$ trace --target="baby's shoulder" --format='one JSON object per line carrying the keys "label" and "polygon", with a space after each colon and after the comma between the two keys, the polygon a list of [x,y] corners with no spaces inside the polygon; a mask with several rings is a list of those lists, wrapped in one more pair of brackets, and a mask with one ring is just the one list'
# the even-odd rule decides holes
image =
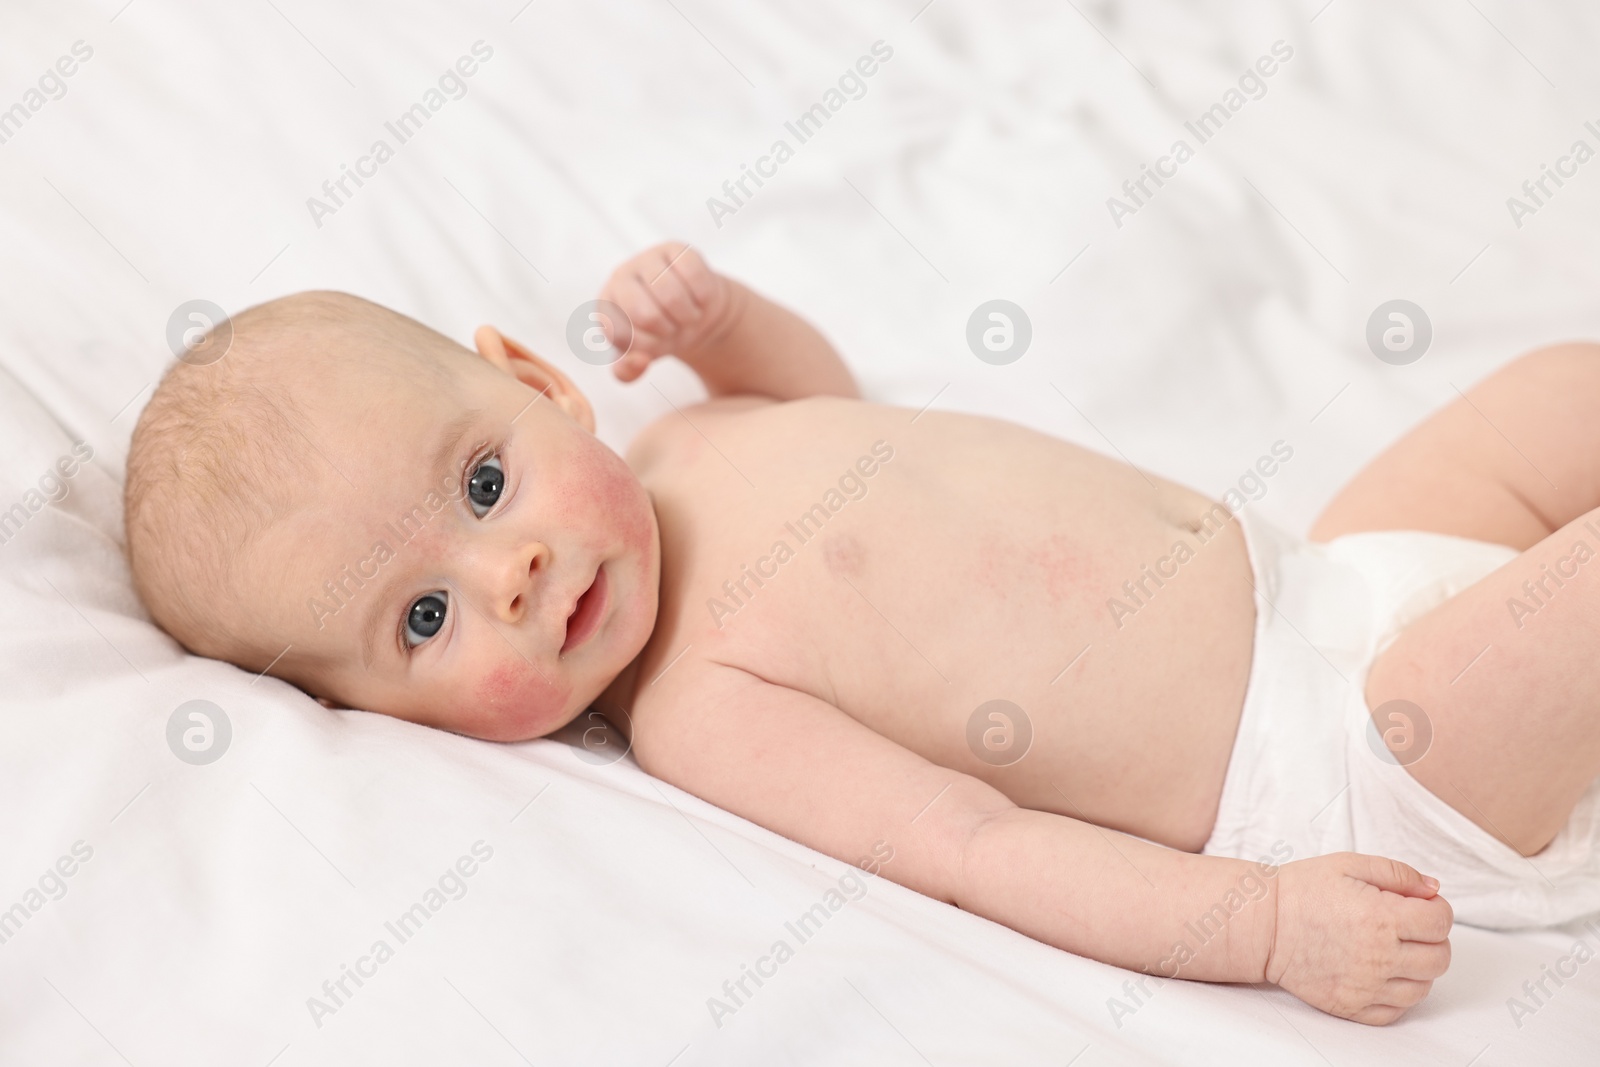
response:
{"label": "baby's shoulder", "polygon": [[652,774],[676,780],[668,771],[685,761],[684,747],[700,744],[711,719],[720,718],[718,712],[747,692],[754,679],[745,672],[711,660],[691,643],[664,663],[660,654],[648,654],[631,700],[628,715],[632,748],[641,765]]}
{"label": "baby's shoulder", "polygon": [[626,449],[625,460],[637,473],[656,464],[673,450],[675,446],[707,421],[714,421],[776,406],[779,402],[771,398],[751,395],[716,397],[684,408],[675,407],[655,420],[638,433]]}

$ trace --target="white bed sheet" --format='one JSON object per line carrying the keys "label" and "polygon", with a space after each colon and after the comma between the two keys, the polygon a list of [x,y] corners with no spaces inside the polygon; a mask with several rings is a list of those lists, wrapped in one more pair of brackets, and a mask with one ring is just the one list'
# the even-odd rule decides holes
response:
{"label": "white bed sheet", "polygon": [[[1320,1015],[1277,989],[1169,983],[1130,1016],[1112,1018],[1128,973],[1052,949],[877,879],[720,1027],[706,1006],[847,868],[646,777],[629,761],[597,767],[560,742],[488,745],[362,713],[328,713],[285,685],[184,655],[143,618],[120,555],[119,489],[128,433],[165,358],[166,317],[183,300],[206,297],[231,310],[310,286],[349,289],[403,310],[464,341],[481,320],[559,355],[566,316],[626,253],[673,235],[822,324],[876,400],[1002,414],[1219,493],[1278,438],[1296,449],[1258,508],[1301,528],[1349,474],[1421,416],[1518,351],[1555,338],[1600,334],[1595,251],[1600,164],[1586,166],[1518,228],[1504,202],[1596,120],[1598,19],[1575,4],[1290,2],[712,5],[702,1],[346,3],[27,2],[0,15],[0,109],[82,40],[94,54],[0,149],[0,510],[17,501],[78,440],[95,456],[0,552],[6,684],[0,691],[0,910],[14,905],[74,845],[93,854],[0,945],[0,1064],[671,1063],[1589,1063],[1600,1035],[1600,965],[1588,965],[1520,1020],[1507,1005],[1585,930],[1498,934],[1458,927],[1453,968],[1420,1008],[1381,1031]],[[1295,56],[1160,193],[1117,228],[1104,203],[1280,39]],[[895,50],[866,88],[720,228],[705,205],[878,39]],[[480,39],[494,54],[453,100],[319,228],[304,203]],[[640,388],[568,359],[614,446],[697,387],[680,366],[660,365]],[[967,313],[992,296],[1016,300],[1033,318],[1033,349],[1008,368],[979,364],[962,343]],[[1432,351],[1408,368],[1378,363],[1361,340],[1368,312],[1395,296],[1423,304],[1436,328]],[[220,761],[191,767],[166,748],[167,717],[191,698],[224,706],[235,736]],[[479,841],[493,856],[403,945],[385,929]],[[306,1003],[382,938],[396,952],[319,1027]]]}

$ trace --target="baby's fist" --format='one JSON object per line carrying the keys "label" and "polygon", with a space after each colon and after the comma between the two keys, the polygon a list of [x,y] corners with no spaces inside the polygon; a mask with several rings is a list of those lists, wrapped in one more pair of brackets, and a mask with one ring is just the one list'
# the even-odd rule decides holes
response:
{"label": "baby's fist", "polygon": [[1413,868],[1394,860],[1352,853],[1338,853],[1285,864],[1278,875],[1277,923],[1264,977],[1310,1004],[1333,1015],[1379,1026],[1393,1021],[1427,995],[1434,980],[1448,969],[1450,956],[1448,937],[1454,915],[1448,903]]}
{"label": "baby's fist", "polygon": [[692,246],[669,241],[646,250],[619,265],[602,290],[601,297],[617,304],[629,319],[623,324],[604,323],[608,340],[626,355],[614,366],[618,378],[626,382],[638,378],[652,360],[670,353],[691,362],[696,351],[714,343],[732,325],[736,301],[733,283],[712,271]]}

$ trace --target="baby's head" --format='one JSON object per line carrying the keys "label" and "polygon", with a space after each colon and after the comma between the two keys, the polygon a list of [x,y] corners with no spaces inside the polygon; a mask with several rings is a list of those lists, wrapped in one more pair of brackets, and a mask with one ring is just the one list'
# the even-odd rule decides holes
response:
{"label": "baby's head", "polygon": [[366,709],[490,740],[516,740],[545,735],[572,720],[632,662],[655,626],[659,578],[658,530],[649,497],[622,459],[593,436],[593,415],[585,398],[560,371],[486,327],[478,330],[476,354],[404,316],[343,293],[301,293],[250,309],[232,319],[233,342],[222,360],[202,366],[179,361],[169,370],[138,421],[128,461],[125,507],[128,551],[137,589],[156,622],[192,651],[286,679],[330,704]]}

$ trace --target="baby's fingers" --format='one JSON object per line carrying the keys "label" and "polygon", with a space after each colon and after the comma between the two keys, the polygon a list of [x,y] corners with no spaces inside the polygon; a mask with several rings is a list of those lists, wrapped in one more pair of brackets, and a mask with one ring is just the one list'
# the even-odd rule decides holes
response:
{"label": "baby's fingers", "polygon": [[1382,857],[1351,853],[1347,855],[1350,861],[1346,871],[1383,890],[1412,897],[1428,898],[1437,894],[1439,882],[1423,875],[1414,868],[1402,862]]}
{"label": "baby's fingers", "polygon": [[629,274],[613,280],[614,299],[629,317],[636,333],[666,336],[675,328],[659,303],[637,274]]}
{"label": "baby's fingers", "polygon": [[634,329],[632,337],[632,344],[615,364],[613,370],[617,378],[623,382],[631,382],[644,373],[650,363],[664,354],[665,345],[663,340],[653,335]]}
{"label": "baby's fingers", "polygon": [[1396,917],[1396,934],[1405,941],[1435,943],[1445,942],[1453,925],[1453,909],[1443,897],[1423,899],[1411,897],[1392,901]]}
{"label": "baby's fingers", "polygon": [[1431,982],[1413,981],[1402,979],[1392,979],[1384,984],[1373,1003],[1362,1008],[1348,1017],[1353,1021],[1374,1026],[1385,1026],[1395,1021],[1427,996],[1431,989]]}
{"label": "baby's fingers", "polygon": [[1405,978],[1392,978],[1386,982],[1377,996],[1377,1000],[1386,1005],[1401,1008],[1408,1008],[1418,1003],[1431,992],[1432,982],[1425,980],[1413,980]]}
{"label": "baby's fingers", "polygon": [[681,280],[701,309],[708,307],[716,297],[717,278],[697,251],[691,246],[684,246],[681,253],[675,252],[672,261],[672,273]]}
{"label": "baby's fingers", "polygon": [[669,267],[663,267],[660,271],[652,272],[647,268],[644,279],[655,298],[678,327],[686,327],[698,322],[702,315],[701,309],[697,306],[682,279]]}
{"label": "baby's fingers", "polygon": [[1360,1010],[1350,1017],[1351,1021],[1374,1026],[1384,1026],[1396,1020],[1409,1009],[1405,1007],[1398,1007],[1385,1004],[1374,1004]]}
{"label": "baby's fingers", "polygon": [[614,368],[614,374],[622,382],[630,382],[638,378],[647,367],[650,361],[649,357],[643,355],[637,352],[630,352],[617,362]]}
{"label": "baby's fingers", "polygon": [[1441,976],[1447,971],[1451,957],[1451,948],[1448,941],[1432,944],[1404,940],[1400,945],[1400,955],[1394,969],[1395,977],[1423,981],[1431,980]]}

